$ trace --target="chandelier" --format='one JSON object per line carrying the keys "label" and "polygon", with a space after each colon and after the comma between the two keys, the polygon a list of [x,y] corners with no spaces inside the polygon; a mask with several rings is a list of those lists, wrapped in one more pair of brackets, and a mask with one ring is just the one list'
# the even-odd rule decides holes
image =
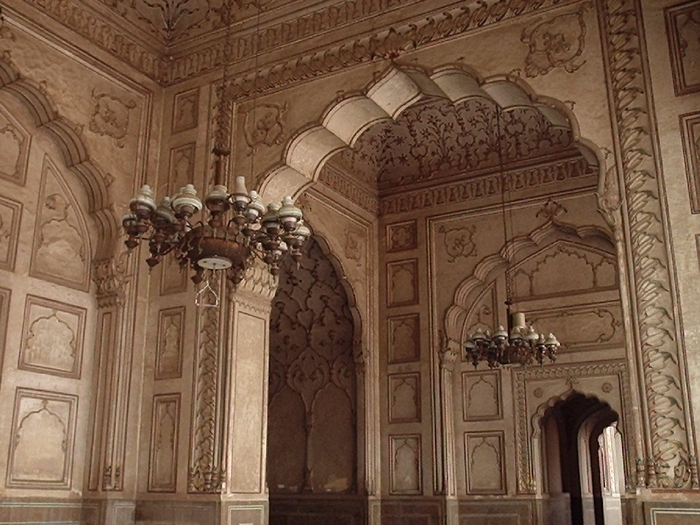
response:
{"label": "chandelier", "polygon": [[[123,217],[122,224],[128,237],[124,244],[131,250],[143,242],[147,243],[150,254],[146,261],[151,269],[160,263],[165,255],[172,253],[182,266],[188,266],[194,271],[193,282],[199,284],[208,277],[207,271],[225,271],[228,279],[235,284],[240,282],[256,256],[267,264],[271,273],[277,276],[283,257],[290,256],[297,262],[301,259],[301,249],[311,232],[304,224],[302,212],[289,196],[283,198],[281,204],[272,203],[264,206],[256,192],[246,190],[244,176],[236,176],[234,190],[230,194],[225,184],[230,153],[232,104],[228,68],[232,51],[231,34],[231,5],[221,14],[227,28],[222,82],[219,91],[215,137],[213,186],[202,203],[193,184],[187,184],[174,196],[165,196],[157,205],[153,190],[145,184],[129,202],[130,211]],[[195,221],[194,216],[206,207],[206,218]],[[258,53],[256,49],[256,75]],[[258,28],[260,10],[258,6]]]}
{"label": "chandelier", "polygon": [[[551,332],[547,336],[537,333],[534,327],[526,324],[524,312],[513,312],[512,307],[514,303],[508,257],[506,256],[505,280],[506,284],[506,309],[508,328],[499,325],[492,335],[489,330],[484,331],[480,328],[468,336],[465,346],[466,358],[476,367],[484,360],[490,368],[512,364],[528,365],[536,362],[543,366],[545,359],[555,362],[560,343]],[[506,202],[507,177],[504,168],[501,131],[501,107],[496,103],[497,133],[495,139],[498,155],[501,186],[503,234],[504,239],[505,253],[512,253],[509,249],[508,220]]]}

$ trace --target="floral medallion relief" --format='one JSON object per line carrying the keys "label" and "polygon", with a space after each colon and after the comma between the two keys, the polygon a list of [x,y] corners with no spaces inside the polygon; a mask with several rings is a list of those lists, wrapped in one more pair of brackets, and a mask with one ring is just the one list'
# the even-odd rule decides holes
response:
{"label": "floral medallion relief", "polygon": [[111,137],[118,148],[124,148],[125,144],[125,138],[128,132],[130,111],[136,107],[136,103],[132,100],[128,100],[124,101],[105,93],[99,93],[93,88],[92,93],[93,110],[90,119],[88,127],[90,131],[99,135]]}
{"label": "floral medallion relief", "polygon": [[42,489],[70,489],[73,458],[75,421],[78,400],[77,396],[67,395],[28,389],[18,388],[16,392],[12,429],[12,435],[6,482],[8,487]]}
{"label": "floral medallion relief", "polygon": [[38,213],[35,229],[30,275],[82,290],[87,290],[89,282],[89,265],[90,249],[86,225],[73,195],[57,169],[47,157],[45,159],[37,207]]}
{"label": "floral medallion relief", "polygon": [[249,150],[249,155],[253,154],[261,146],[265,146],[269,147],[282,144],[285,140],[286,136],[285,131],[286,127],[283,118],[288,109],[288,104],[286,101],[283,105],[270,103],[253,107],[246,112],[243,121],[243,134]]}
{"label": "floral medallion relief", "polygon": [[22,344],[18,365],[21,369],[50,374],[80,379],[86,309],[30,295],[26,299]]}
{"label": "floral medallion relief", "polygon": [[417,224],[415,220],[410,221],[386,225],[386,251],[389,253],[409,250],[417,248]]}
{"label": "floral medallion relief", "polygon": [[521,41],[529,47],[525,68],[525,75],[531,78],[546,74],[556,68],[561,68],[570,74],[576,71],[586,62],[582,57],[585,49],[586,25],[584,19],[584,13],[593,7],[591,2],[583,2],[578,11],[563,14],[544,20],[539,20],[522,31]]}
{"label": "floral medallion relief", "polygon": [[4,107],[0,106],[0,177],[23,186],[25,184],[27,163],[29,148],[31,141],[31,136],[10,114]]}

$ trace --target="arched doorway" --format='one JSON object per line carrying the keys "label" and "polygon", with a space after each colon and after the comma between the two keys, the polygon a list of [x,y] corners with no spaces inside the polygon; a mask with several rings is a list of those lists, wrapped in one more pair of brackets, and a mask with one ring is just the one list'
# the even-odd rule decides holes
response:
{"label": "arched doorway", "polygon": [[279,287],[274,300],[271,319],[268,415],[267,476],[270,496],[270,524],[318,522],[345,516],[348,523],[362,523],[364,519],[364,505],[358,495],[357,381],[353,350],[355,324],[346,292],[333,265],[317,240],[311,238],[305,250],[298,270],[291,261],[282,269]]}
{"label": "arched doorway", "polygon": [[545,491],[549,493],[548,523],[579,525],[609,525],[621,523],[621,516],[605,499],[611,500],[617,493],[619,500],[619,485],[623,476],[621,442],[616,425],[620,417],[607,403],[575,391],[569,397],[554,404],[545,414],[541,421],[543,438],[542,445]]}

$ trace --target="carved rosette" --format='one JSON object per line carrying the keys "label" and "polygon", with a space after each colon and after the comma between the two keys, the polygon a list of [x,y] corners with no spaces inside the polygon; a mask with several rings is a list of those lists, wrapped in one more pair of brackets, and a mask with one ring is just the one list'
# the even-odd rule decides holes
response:
{"label": "carved rosette", "polygon": [[690,449],[687,396],[683,366],[683,351],[679,342],[677,321],[675,317],[675,294],[667,232],[664,227],[664,210],[658,182],[660,178],[655,157],[652,116],[654,112],[650,104],[646,70],[647,66],[640,31],[641,10],[638,0],[598,0],[604,28],[606,69],[609,73],[610,96],[614,111],[617,155],[629,220],[626,235],[632,253],[630,263],[632,299],[636,304],[636,346],[641,352],[647,421],[646,425],[651,449],[647,463],[647,485],[662,488],[698,488],[698,482],[691,474],[691,459],[695,454]]}

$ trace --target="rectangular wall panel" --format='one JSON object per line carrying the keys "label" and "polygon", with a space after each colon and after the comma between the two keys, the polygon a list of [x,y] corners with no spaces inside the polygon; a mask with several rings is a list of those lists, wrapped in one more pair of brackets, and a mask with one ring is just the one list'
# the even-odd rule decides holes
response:
{"label": "rectangular wall panel", "polygon": [[153,399],[150,451],[148,491],[153,492],[175,492],[177,487],[177,469],[178,443],[181,397],[179,393],[155,395]]}

